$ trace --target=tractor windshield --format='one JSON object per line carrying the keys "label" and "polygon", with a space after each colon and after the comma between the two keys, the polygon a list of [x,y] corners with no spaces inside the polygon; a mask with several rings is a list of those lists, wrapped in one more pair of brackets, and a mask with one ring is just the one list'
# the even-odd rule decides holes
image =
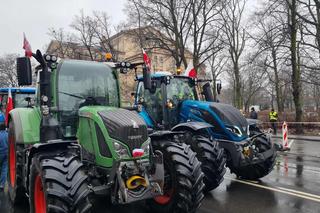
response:
{"label": "tractor windshield", "polygon": [[58,71],[58,83],[57,81],[58,95],[57,99],[59,110],[59,118],[63,132],[67,136],[75,136],[78,119],[78,111],[80,107],[85,105],[86,99],[94,100],[95,105],[102,105],[118,107],[120,106],[117,79],[115,74],[110,67],[101,63],[94,62],[74,61],[64,61]]}
{"label": "tractor windshield", "polygon": [[184,78],[176,77],[170,80],[170,84],[167,85],[167,98],[174,101],[189,100],[195,100],[196,95],[195,87],[189,78]]}

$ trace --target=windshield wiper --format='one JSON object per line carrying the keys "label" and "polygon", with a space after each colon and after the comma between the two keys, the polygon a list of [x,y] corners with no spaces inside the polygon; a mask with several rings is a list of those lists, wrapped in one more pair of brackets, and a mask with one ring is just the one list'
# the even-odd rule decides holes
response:
{"label": "windshield wiper", "polygon": [[71,96],[72,97],[78,98],[81,99],[85,99],[85,97],[80,96],[69,93],[59,91],[59,93]]}

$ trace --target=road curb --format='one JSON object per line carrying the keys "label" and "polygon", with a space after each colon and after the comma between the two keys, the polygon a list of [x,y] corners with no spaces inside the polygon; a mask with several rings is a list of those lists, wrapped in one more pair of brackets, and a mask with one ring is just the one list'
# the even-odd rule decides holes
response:
{"label": "road curb", "polygon": [[[300,136],[290,136],[289,135],[288,140],[292,139],[297,140],[303,140],[307,141],[320,142],[320,137],[316,137]],[[282,139],[282,136],[278,136],[278,135],[276,136],[272,136],[272,138],[277,138]]]}

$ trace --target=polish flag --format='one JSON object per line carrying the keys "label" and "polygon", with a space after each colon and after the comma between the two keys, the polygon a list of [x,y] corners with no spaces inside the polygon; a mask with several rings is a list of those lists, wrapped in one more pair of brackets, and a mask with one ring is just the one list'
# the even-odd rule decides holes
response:
{"label": "polish flag", "polygon": [[25,51],[25,56],[30,58],[31,56],[32,58],[32,51],[31,46],[25,35],[25,33],[22,35],[24,35],[23,48]]}
{"label": "polish flag", "polygon": [[143,59],[146,65],[149,69],[150,71],[151,69],[151,61],[144,49],[142,47]]}
{"label": "polish flag", "polygon": [[196,78],[197,77],[197,73],[193,65],[193,61],[191,60],[190,60],[188,65],[186,69],[187,70],[185,70],[183,75],[186,76],[193,78]]}
{"label": "polish flag", "polygon": [[8,96],[6,110],[5,124],[8,126],[8,122],[9,122],[8,120],[9,116],[9,112],[13,109],[13,103],[11,90],[9,87]]}

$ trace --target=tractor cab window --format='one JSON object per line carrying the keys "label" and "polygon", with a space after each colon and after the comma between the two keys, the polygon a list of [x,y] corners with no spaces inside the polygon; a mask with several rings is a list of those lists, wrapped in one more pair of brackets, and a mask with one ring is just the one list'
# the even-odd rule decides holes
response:
{"label": "tractor cab window", "polygon": [[171,79],[169,84],[167,86],[167,103],[169,103],[169,105],[167,104],[167,114],[168,121],[167,121],[170,128],[171,128],[179,123],[179,107],[183,100],[195,100],[196,96],[196,93],[194,85],[189,78],[184,78],[176,77]]}
{"label": "tractor cab window", "polygon": [[156,125],[158,124],[162,124],[163,118],[163,98],[161,90],[161,84],[160,80],[158,81],[154,81],[155,89],[155,91],[149,92],[151,91],[145,89],[143,83],[144,82],[139,82],[138,89],[137,99],[138,103],[141,103],[148,114]]}
{"label": "tractor cab window", "polygon": [[34,99],[35,94],[34,96],[34,94],[24,93],[16,93],[14,99],[14,107],[17,108],[22,107],[26,107],[28,106],[28,102],[25,99],[25,98],[30,97],[32,99]]}
{"label": "tractor cab window", "polygon": [[92,62],[91,63],[78,61],[73,61],[71,62],[65,61],[58,71],[58,84],[57,82],[58,92],[57,97],[59,112],[58,119],[60,120],[62,131],[65,136],[75,136],[78,122],[78,111],[82,106],[91,105],[101,105],[119,107],[119,94],[116,76],[112,69],[107,66],[106,65]]}
{"label": "tractor cab window", "polygon": [[184,100],[195,100],[195,90],[194,85],[192,85],[189,78],[174,78],[170,80],[170,84],[168,84],[167,89],[167,98],[171,100],[176,104],[181,101]]}

